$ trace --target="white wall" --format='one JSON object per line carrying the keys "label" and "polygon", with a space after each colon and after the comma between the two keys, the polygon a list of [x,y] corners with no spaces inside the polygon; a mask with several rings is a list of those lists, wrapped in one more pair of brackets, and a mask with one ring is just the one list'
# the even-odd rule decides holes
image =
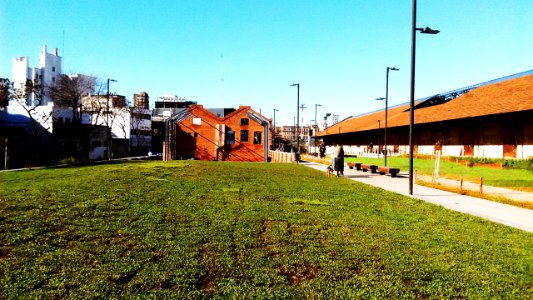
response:
{"label": "white wall", "polygon": [[[494,158],[498,159],[503,158],[503,145],[479,145],[474,147],[474,157],[485,158]],[[464,156],[464,149],[463,145],[447,145],[442,147],[442,156]],[[533,156],[533,145],[517,145],[516,155],[516,159],[527,159]],[[367,152],[367,146],[344,146],[345,154],[349,154],[361,156],[371,156],[373,155]],[[429,155],[435,155],[434,151],[435,147],[432,145],[418,145],[418,151],[414,154]],[[400,145],[397,151],[401,154],[409,154],[409,145]],[[326,153],[330,154],[334,152],[335,147],[331,146],[327,146],[326,149],[327,149]],[[388,147],[390,154],[393,150],[393,146]],[[375,151],[378,148],[374,147]]]}
{"label": "white wall", "polygon": [[531,157],[533,157],[533,145],[527,145],[521,146],[523,145],[518,145],[517,150],[517,158],[522,159],[527,159]]}
{"label": "white wall", "polygon": [[[7,107],[7,113],[14,115],[22,115],[31,118],[35,119],[41,126],[49,132],[52,133],[53,129],[52,127],[53,121],[52,106],[39,106],[31,109],[33,109],[30,117],[28,113],[19,103],[13,103]],[[32,126],[31,121],[28,124],[28,126]]]}
{"label": "white wall", "polygon": [[[53,48],[53,53],[49,53],[48,54],[46,44],[42,49],[40,56],[40,61],[39,65],[42,78],[42,83],[46,86],[52,86],[61,74],[61,57],[57,53],[57,48]],[[49,96],[44,96],[42,104],[45,105],[52,101]]]}
{"label": "white wall", "polygon": [[112,137],[122,139],[130,139],[131,129],[131,122],[130,118],[131,118],[130,112],[126,109],[121,109],[113,108],[112,110],[115,115],[114,119],[110,121],[112,126],[111,129]]}
{"label": "white wall", "polygon": [[414,154],[428,155],[432,155],[434,154],[435,146],[433,145],[420,145],[419,144],[417,153]]}
{"label": "white wall", "polygon": [[476,145],[478,146],[474,146],[474,157],[487,158],[503,158],[503,146],[501,145]]}
{"label": "white wall", "polygon": [[464,148],[462,145],[447,145],[442,147],[442,152],[441,152],[443,156],[460,156],[463,154]]}
{"label": "white wall", "polygon": [[16,57],[13,59],[12,70],[12,77],[11,81],[15,84],[15,88],[23,88],[27,78],[28,78],[29,62],[29,58],[27,57]]}

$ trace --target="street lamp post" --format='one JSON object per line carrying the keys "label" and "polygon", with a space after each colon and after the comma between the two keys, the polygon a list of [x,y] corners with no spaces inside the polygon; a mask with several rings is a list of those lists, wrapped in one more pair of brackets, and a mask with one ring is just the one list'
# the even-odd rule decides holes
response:
{"label": "street lamp post", "polygon": [[111,141],[111,137],[110,135],[111,127],[109,123],[110,105],[109,107],[110,95],[109,90],[110,82],[117,82],[116,80],[112,79],[107,79],[107,101],[106,110],[107,108],[106,114],[107,132],[107,159],[111,161],[111,145],[110,147]]}
{"label": "street lamp post", "polygon": [[413,153],[414,149],[413,140],[414,114],[415,81],[415,64],[416,42],[416,31],[427,34],[437,34],[441,31],[432,29],[428,27],[422,28],[417,28],[416,25],[416,0],[412,0],[412,28],[411,43],[412,41],[411,50],[411,73],[410,96],[410,110],[409,143],[409,195],[413,195]]}
{"label": "street lamp post", "polygon": [[[275,143],[276,133],[276,111],[280,111],[278,109],[274,109],[273,114],[273,143]],[[274,144],[274,150],[276,149]]]}
{"label": "street lamp post", "polygon": [[292,135],[293,144],[292,145],[293,150],[290,151],[293,151],[296,155],[296,148],[295,150],[297,132],[296,131],[296,116],[293,116],[293,120]]}
{"label": "street lamp post", "polygon": [[296,137],[297,141],[296,145],[297,147],[295,156],[296,155],[295,159],[297,163],[300,161],[300,150],[299,131],[299,107],[300,109],[299,100],[299,93],[300,85],[299,83],[296,83],[291,85],[292,86],[296,86],[297,88],[297,107],[296,126]]}
{"label": "street lamp post", "polygon": [[[379,143],[379,132],[381,128],[380,125],[381,120],[378,120],[378,153],[379,151],[380,146]],[[387,101],[385,101],[386,105],[385,106],[385,121],[387,118]],[[382,100],[386,100],[387,99],[383,97],[380,97],[375,99],[375,100],[380,101]],[[385,144],[385,150],[386,148],[386,137],[384,142]],[[385,156],[385,161],[384,163],[386,167],[386,154]],[[385,129],[384,135],[386,136],[386,126]]]}
{"label": "street lamp post", "polygon": [[379,153],[381,148],[380,141],[380,134],[379,134],[381,127],[381,120],[378,120],[378,140],[377,138],[378,144],[378,159],[379,157]]}
{"label": "street lamp post", "polygon": [[5,141],[4,150],[4,170],[7,170],[8,168],[8,161],[9,163],[8,156],[8,145],[9,141],[8,137],[5,137],[4,143]]}
{"label": "street lamp post", "polygon": [[378,98],[375,100],[385,100],[385,119],[384,140],[384,152],[383,150],[384,156],[384,165],[387,166],[387,139],[388,119],[388,92],[389,72],[390,70],[394,71],[398,71],[400,69],[393,67],[387,67],[386,72],[386,94],[385,98]]}
{"label": "street lamp post", "polygon": [[316,140],[316,132],[318,131],[317,114],[317,107],[322,106],[321,104],[315,104],[315,118],[314,123],[315,121],[314,132],[314,144],[315,152],[316,150],[317,143]]}
{"label": "street lamp post", "polygon": [[322,106],[321,104],[315,104],[315,131],[318,127],[317,122],[317,107]]}

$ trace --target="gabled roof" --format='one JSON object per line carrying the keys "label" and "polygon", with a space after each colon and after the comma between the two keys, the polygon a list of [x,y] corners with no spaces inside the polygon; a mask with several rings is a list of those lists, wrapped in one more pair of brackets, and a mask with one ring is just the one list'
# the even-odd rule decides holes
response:
{"label": "gabled roof", "polygon": [[[493,115],[525,111],[533,111],[533,75],[529,71],[528,74],[521,77],[517,77],[507,80],[474,88],[458,97],[435,105],[424,106],[423,103],[432,99],[426,99],[415,102],[415,124],[430,123]],[[372,130],[384,127],[385,111],[381,110],[345,120],[317,134],[319,136],[352,132]],[[388,109],[388,127],[409,126],[410,105],[407,103]]]}
{"label": "gabled roof", "polygon": [[241,106],[230,113],[222,117],[218,117],[211,111],[214,109],[206,109],[201,105],[192,105],[185,111],[189,114],[183,113],[179,114],[181,115],[176,114],[173,118],[178,123],[182,122],[191,116],[195,116],[194,110],[200,109],[204,111],[204,116],[208,115],[212,118],[219,121],[220,123],[224,123],[227,120],[234,117],[234,116],[239,114],[244,111],[247,112],[248,117],[252,118],[255,121],[263,125],[266,121],[267,123],[271,120],[258,113],[249,106]]}

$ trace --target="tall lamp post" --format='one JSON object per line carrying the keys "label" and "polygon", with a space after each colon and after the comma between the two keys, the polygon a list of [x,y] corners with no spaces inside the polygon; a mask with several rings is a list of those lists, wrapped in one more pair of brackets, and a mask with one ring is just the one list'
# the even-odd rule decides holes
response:
{"label": "tall lamp post", "polygon": [[317,122],[317,107],[322,106],[321,104],[315,104],[315,131],[318,127]]}
{"label": "tall lamp post", "polygon": [[296,126],[296,139],[297,141],[296,146],[297,148],[295,154],[296,155],[295,159],[297,163],[300,161],[300,152],[299,125],[299,107],[300,109],[299,100],[299,93],[300,85],[299,83],[296,83],[291,85],[292,86],[296,86],[297,88],[297,107]]}
{"label": "tall lamp post", "polygon": [[8,156],[8,145],[9,141],[8,137],[5,137],[4,143],[5,141],[4,150],[4,170],[7,170],[8,168],[9,161]]}
{"label": "tall lamp post", "polygon": [[[278,109],[274,109],[273,112],[273,143],[275,143],[276,133],[276,111],[280,111]],[[274,150],[276,149],[274,144]]]}
{"label": "tall lamp post", "polygon": [[386,94],[385,98],[378,98],[375,100],[385,100],[385,119],[384,140],[384,152],[383,150],[384,156],[384,165],[387,166],[387,139],[388,119],[388,92],[389,72],[390,70],[394,71],[398,71],[400,69],[393,67],[387,67],[386,72]]}
{"label": "tall lamp post", "polygon": [[322,106],[321,104],[315,104],[315,115],[314,136],[314,144],[315,152],[316,150],[317,143],[316,140],[316,134],[318,130],[317,113],[317,107]]}
{"label": "tall lamp post", "polygon": [[428,27],[422,28],[416,28],[416,10],[417,6],[416,4],[416,0],[413,0],[412,5],[412,32],[411,60],[411,75],[410,98],[410,115],[409,138],[409,195],[413,195],[413,153],[414,149],[413,142],[414,112],[415,83],[415,64],[416,42],[416,31],[426,34],[437,34],[441,31],[432,29]]}
{"label": "tall lamp post", "polygon": [[111,146],[110,148],[111,137],[110,135],[111,127],[109,123],[110,106],[109,103],[110,99],[110,95],[109,90],[110,82],[117,82],[116,80],[112,79],[107,79],[107,101],[106,110],[107,108],[106,115],[106,122],[108,127],[107,130],[107,159],[110,160],[111,160]]}

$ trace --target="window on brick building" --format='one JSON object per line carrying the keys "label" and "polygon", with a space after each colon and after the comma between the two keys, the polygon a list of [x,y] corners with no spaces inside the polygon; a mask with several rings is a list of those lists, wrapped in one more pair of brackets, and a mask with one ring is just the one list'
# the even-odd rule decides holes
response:
{"label": "window on brick building", "polygon": [[226,144],[235,144],[235,132],[233,131],[230,131],[226,132]]}
{"label": "window on brick building", "polygon": [[261,144],[261,138],[262,132],[258,131],[257,131],[255,132],[254,133],[254,144]]}
{"label": "window on brick building", "polygon": [[248,126],[249,124],[249,119],[247,118],[241,118],[241,126]]}
{"label": "window on brick building", "polygon": [[249,139],[249,134],[248,130],[241,130],[240,138],[240,142],[245,142],[247,143]]}

